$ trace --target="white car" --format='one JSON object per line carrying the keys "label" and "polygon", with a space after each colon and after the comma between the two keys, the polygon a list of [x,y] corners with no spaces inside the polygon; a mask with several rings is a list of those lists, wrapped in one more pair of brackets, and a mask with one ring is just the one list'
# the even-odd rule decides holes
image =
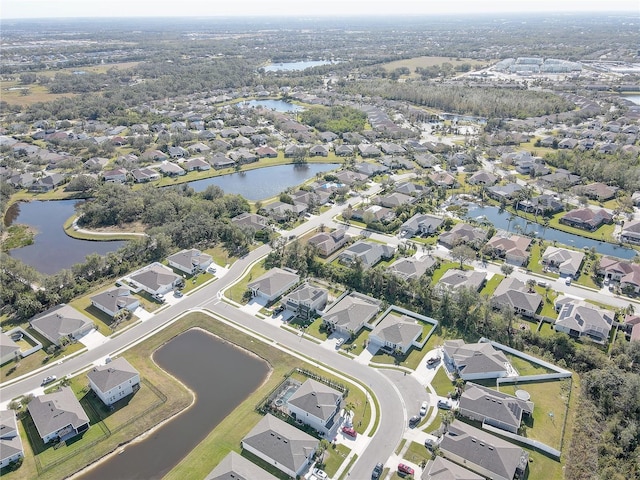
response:
{"label": "white car", "polygon": [[314,468],[312,472],[314,476],[318,479],[322,480],[326,480],[328,477],[327,473],[320,469],[316,468]]}
{"label": "white car", "polygon": [[336,349],[338,349],[344,344],[345,340],[344,338],[339,338],[336,343]]}
{"label": "white car", "polygon": [[427,412],[428,408],[428,403],[429,402],[426,401],[422,402],[419,412],[419,413],[421,416],[425,416]]}

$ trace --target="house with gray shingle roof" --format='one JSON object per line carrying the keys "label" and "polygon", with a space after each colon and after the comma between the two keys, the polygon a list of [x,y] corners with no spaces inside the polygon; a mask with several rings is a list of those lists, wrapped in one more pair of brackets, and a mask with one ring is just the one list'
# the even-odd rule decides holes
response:
{"label": "house with gray shingle roof", "polygon": [[467,469],[440,456],[437,456],[433,459],[428,461],[423,471],[421,478],[421,480],[485,480],[485,478]]}
{"label": "house with gray shingle roof", "polygon": [[461,244],[465,244],[478,249],[486,239],[487,233],[485,230],[463,223],[458,223],[451,230],[440,234],[437,241],[449,249]]}
{"label": "house with gray shingle roof", "polygon": [[61,387],[57,391],[39,396],[30,401],[27,407],[38,432],[44,443],[57,439],[63,441],[73,437],[89,429],[90,420],[70,387]]}
{"label": "house with gray shingle roof", "polygon": [[486,279],[486,272],[467,270],[450,269],[445,272],[436,285],[435,292],[442,294],[446,290],[450,292],[462,288],[469,288],[475,291],[479,291]]}
{"label": "house with gray shingle roof", "polygon": [[15,462],[24,457],[24,452],[22,443],[17,424],[16,412],[12,410],[0,410],[0,468],[4,468],[13,462]]}
{"label": "house with gray shingle roof", "polygon": [[114,317],[120,310],[125,309],[132,312],[140,306],[140,302],[138,298],[132,296],[130,290],[125,287],[117,287],[105,291],[93,296],[90,298],[92,305],[105,313],[111,317]]}
{"label": "house with gray shingle roof", "polygon": [[516,313],[530,317],[533,317],[542,302],[542,296],[534,291],[529,291],[528,287],[521,281],[514,277],[509,277],[504,279],[496,289],[491,299],[491,302],[495,309],[505,306],[511,308]]}
{"label": "house with gray shingle roof", "polygon": [[304,319],[309,319],[318,311],[323,309],[326,305],[328,298],[328,291],[322,288],[313,286],[307,283],[305,283],[284,297],[282,302],[288,310],[293,312],[295,316]]}
{"label": "house with gray shingle roof", "polygon": [[271,269],[261,276],[252,282],[248,283],[247,287],[252,293],[253,297],[259,297],[264,299],[268,302],[271,302],[288,291],[300,281],[300,276],[292,270],[275,267]]}
{"label": "house with gray shingle roof", "polygon": [[561,296],[555,300],[555,308],[559,313],[554,325],[555,331],[563,332],[572,337],[578,338],[585,337],[597,343],[603,344],[608,341],[609,336],[615,316],[614,312],[609,310],[603,309],[584,301],[569,297]]}
{"label": "house with gray shingle roof", "polygon": [[440,443],[440,450],[444,457],[468,468],[488,478],[495,480],[511,480],[524,478],[528,465],[528,453],[520,447],[501,439],[482,430],[473,427],[455,419],[449,426]]}
{"label": "house with gray shingle roof", "polygon": [[339,262],[349,266],[353,266],[357,260],[360,260],[362,267],[366,269],[374,266],[384,258],[392,258],[395,253],[395,247],[366,241],[362,240],[354,243],[338,255]]}
{"label": "house with gray shingle roof", "polygon": [[247,226],[257,231],[267,229],[269,220],[268,218],[258,214],[244,212],[236,216],[231,219],[232,223],[239,226]]}
{"label": "house with gray shingle roof", "polygon": [[307,379],[291,396],[287,402],[287,407],[291,416],[305,424],[326,435],[331,431],[339,414],[342,404],[343,394],[335,389],[312,379]]}
{"label": "house with gray shingle roof", "polygon": [[330,232],[319,232],[309,239],[307,243],[317,246],[319,256],[327,257],[339,249],[349,241],[352,238],[345,233],[345,229],[340,228]]}
{"label": "house with gray shingle roof", "polygon": [[169,265],[187,274],[191,275],[198,271],[204,271],[211,264],[213,259],[210,255],[202,253],[199,249],[185,249],[171,255],[167,258]]}
{"label": "house with gray shingle roof", "polygon": [[182,282],[182,278],[174,273],[172,270],[157,262],[155,262],[137,271],[129,277],[131,283],[152,295],[164,294],[170,291]]}
{"label": "house with gray shingle roof", "polygon": [[4,364],[15,359],[15,358],[20,356],[20,346],[10,337],[4,333],[0,332],[0,365]]}
{"label": "house with gray shingle roof", "polygon": [[369,336],[369,341],[381,347],[386,347],[394,351],[399,351],[405,354],[413,344],[415,345],[423,330],[423,326],[416,322],[416,320],[406,315],[401,316],[389,313],[378,323]]}
{"label": "house with gray shingle roof", "polygon": [[565,248],[549,246],[545,249],[540,262],[547,268],[553,271],[557,271],[560,275],[570,276],[575,278],[579,272],[585,257],[585,253],[566,249]]}
{"label": "house with gray shingle roof", "polygon": [[61,304],[33,317],[29,322],[32,328],[52,343],[59,346],[61,338],[74,339],[79,338],[93,330],[96,326],[90,319],[80,312],[69,305]]}
{"label": "house with gray shingle roof", "polygon": [[459,414],[469,419],[474,420],[517,434],[523,418],[533,416],[534,402],[522,400],[514,396],[470,382],[468,382],[459,400]]}
{"label": "house with gray shingle roof", "polygon": [[357,333],[366,323],[377,315],[381,306],[381,301],[357,292],[353,292],[338,299],[326,312],[322,317],[323,323],[333,330],[339,332],[346,334]]}
{"label": "house with gray shingle roof", "polygon": [[404,236],[411,237],[418,235],[430,235],[436,232],[444,223],[444,219],[438,216],[426,214],[417,213],[407,220],[401,225],[400,229],[401,235],[404,231]]}
{"label": "house with gray shingle roof", "polygon": [[319,440],[268,413],[241,441],[242,448],[255,455],[278,469],[294,478],[301,474],[313,461],[314,456],[319,444]]}
{"label": "house with gray shingle roof", "polygon": [[221,461],[203,480],[277,480],[277,478],[250,461],[246,459],[236,452],[230,451]]}
{"label": "house with gray shingle roof", "polygon": [[431,271],[437,266],[437,259],[431,256],[424,256],[419,259],[412,257],[404,257],[399,259],[390,265],[387,271],[397,276],[406,280],[411,279],[417,279],[426,273]]}
{"label": "house with gray shingle roof", "polygon": [[138,371],[123,357],[119,357],[104,365],[95,367],[87,373],[90,387],[102,401],[106,405],[111,405],[119,400],[136,391],[140,388],[140,376]]}
{"label": "house with gray shingle roof", "polygon": [[496,349],[489,343],[480,342],[480,343],[467,344],[462,340],[448,340],[444,342],[443,349],[445,364],[449,370],[456,371],[463,380],[493,379],[507,376],[514,371],[505,354],[501,351]]}

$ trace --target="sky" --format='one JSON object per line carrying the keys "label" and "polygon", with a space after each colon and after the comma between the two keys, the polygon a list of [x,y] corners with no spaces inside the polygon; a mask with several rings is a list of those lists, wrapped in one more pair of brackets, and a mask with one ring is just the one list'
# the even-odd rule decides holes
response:
{"label": "sky", "polygon": [[297,0],[148,0],[0,0],[0,19],[27,18],[82,17],[174,17],[204,16],[209,17],[240,16],[323,16],[421,15],[451,13],[572,12],[630,11],[640,14],[640,0],[412,0],[324,0],[313,2]]}

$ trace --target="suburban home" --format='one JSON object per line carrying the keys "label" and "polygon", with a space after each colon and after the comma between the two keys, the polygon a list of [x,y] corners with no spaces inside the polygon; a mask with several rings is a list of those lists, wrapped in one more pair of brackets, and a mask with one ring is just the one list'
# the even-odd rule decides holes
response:
{"label": "suburban home", "polygon": [[104,365],[95,367],[87,373],[90,387],[102,401],[105,405],[109,406],[121,399],[137,391],[140,387],[140,374],[123,356],[109,362]]}
{"label": "suburban home", "polygon": [[258,297],[263,299],[267,302],[271,302],[285,293],[300,281],[300,276],[292,270],[275,267],[270,270],[252,282],[248,283],[247,287],[251,292],[253,297]]}
{"label": "suburban home", "polygon": [[412,196],[396,192],[387,195],[376,197],[371,200],[384,207],[389,208],[395,208],[402,205],[409,205],[413,203],[416,199]]}
{"label": "suburban home", "polygon": [[340,263],[349,266],[353,266],[359,260],[363,268],[367,269],[375,265],[383,259],[388,259],[393,257],[395,253],[395,247],[361,240],[354,243],[339,254],[338,259]]}
{"label": "suburban home", "polygon": [[162,177],[157,171],[153,169],[148,167],[137,169],[132,170],[131,173],[136,183],[143,183],[158,180]]}
{"label": "suburban home", "polygon": [[14,360],[21,357],[20,352],[21,350],[19,345],[8,335],[0,331],[0,365],[4,365],[6,363]]}
{"label": "suburban home", "polygon": [[469,419],[478,421],[512,433],[517,434],[524,417],[532,417],[534,405],[531,401],[526,401],[505,393],[470,382],[468,382],[459,400],[459,414]]}
{"label": "suburban home", "polygon": [[313,428],[317,431],[325,435],[329,434],[334,426],[342,406],[343,393],[329,386],[312,379],[307,379],[291,396],[286,404],[290,414],[293,418]]}
{"label": "suburban home", "polygon": [[553,271],[557,271],[560,275],[569,276],[576,278],[580,270],[585,257],[585,253],[558,247],[548,246],[542,256],[541,262],[545,267]]}
{"label": "suburban home", "polygon": [[3,468],[24,457],[24,451],[20,435],[18,429],[16,414],[15,410],[0,410],[0,468]]}
{"label": "suburban home", "polygon": [[461,288],[468,288],[474,291],[479,291],[482,287],[486,279],[487,273],[473,270],[468,270],[448,269],[443,275],[435,286],[434,293],[438,294],[442,294],[446,291],[452,292]]}
{"label": "suburban home", "polygon": [[570,211],[560,218],[560,224],[561,223],[585,230],[591,231],[595,230],[605,223],[609,224],[613,222],[613,215],[603,209],[592,209],[587,207],[585,208],[579,208]]}
{"label": "suburban home", "polygon": [[601,201],[605,201],[610,199],[614,197],[619,188],[614,186],[610,186],[600,182],[596,182],[586,185],[582,186],[578,186],[574,188],[576,194],[580,195],[584,195],[589,198],[593,200]]}
{"label": "suburban home", "polygon": [[570,172],[564,169],[558,169],[553,173],[548,174],[540,177],[540,181],[544,184],[561,188],[566,188],[574,186],[581,181],[581,177]]}
{"label": "suburban home", "polygon": [[262,146],[257,148],[256,147],[255,153],[261,158],[275,158],[278,156],[278,152],[273,148],[268,146]]}
{"label": "suburban home", "polygon": [[315,246],[318,250],[318,254],[323,257],[327,257],[345,245],[352,238],[346,234],[345,231],[342,227],[331,232],[321,232],[316,234],[308,240],[308,243]]}
{"label": "suburban home", "polygon": [[372,344],[405,354],[411,346],[415,346],[419,347],[418,341],[423,331],[423,326],[416,321],[416,319],[405,315],[400,316],[389,312],[375,327],[369,335],[369,340]]}
{"label": "suburban home", "polygon": [[498,177],[491,173],[484,170],[479,170],[470,176],[467,180],[469,184],[474,185],[480,185],[489,186],[493,185],[498,181]]}
{"label": "suburban home", "polygon": [[52,343],[59,346],[62,339],[74,340],[79,338],[95,329],[95,325],[90,319],[80,312],[69,305],[62,304],[51,308],[48,310],[33,317],[29,322],[32,328]]}
{"label": "suburban home", "polygon": [[561,296],[555,300],[555,308],[559,313],[554,325],[554,330],[566,333],[572,337],[578,338],[585,337],[597,343],[604,344],[608,341],[609,335],[615,316],[614,312],[612,311],[599,308],[582,300],[564,296]]}
{"label": "suburban home", "polygon": [[564,206],[560,199],[554,196],[548,194],[544,194],[539,196],[528,199],[522,199],[517,203],[516,208],[535,215],[551,216],[551,215],[563,210]]}
{"label": "suburban home", "polygon": [[292,144],[285,147],[284,154],[285,158],[288,158],[301,156],[305,156],[307,155],[307,151],[303,146],[295,144]]}
{"label": "suburban home", "polygon": [[327,157],[329,153],[329,151],[327,147],[323,145],[314,145],[316,146],[312,146],[309,150],[309,156],[314,157],[319,156],[323,157]]}
{"label": "suburban home", "polygon": [[479,475],[457,464],[452,462],[441,456],[437,456],[427,462],[420,480],[485,480],[485,477]]}
{"label": "suburban home", "polygon": [[189,275],[192,275],[197,272],[206,270],[208,266],[212,263],[213,258],[209,255],[204,253],[197,249],[185,249],[171,255],[167,258],[169,265]]}
{"label": "suburban home", "polygon": [[357,146],[358,151],[363,158],[372,157],[377,157],[381,155],[381,151],[375,145],[369,144],[364,144],[362,143]]}
{"label": "suburban home", "polygon": [[402,224],[400,228],[401,235],[408,237],[412,237],[418,235],[426,235],[426,236],[434,234],[444,224],[444,219],[438,216],[427,214],[416,213]]}
{"label": "suburban home", "polygon": [[636,220],[622,226],[622,230],[620,236],[620,241],[633,244],[640,245],[640,220]]}
{"label": "suburban home", "polygon": [[182,278],[174,273],[172,270],[157,262],[155,262],[133,273],[129,278],[131,283],[152,295],[166,294],[183,282]]}
{"label": "suburban home", "polygon": [[211,149],[209,146],[201,142],[197,142],[197,143],[191,145],[186,149],[192,152],[203,153],[209,152]]}
{"label": "suburban home", "polygon": [[352,145],[348,145],[344,144],[343,145],[339,145],[334,148],[334,149],[336,156],[348,156],[352,155],[355,149],[356,148]]}
{"label": "suburban home", "polygon": [[64,175],[57,173],[53,173],[53,174],[40,178],[29,186],[28,190],[32,192],[46,192],[51,191],[63,183],[66,179]]}
{"label": "suburban home", "polygon": [[530,238],[513,234],[504,233],[500,233],[493,236],[487,243],[484,248],[491,254],[497,257],[504,258],[506,262],[514,265],[521,266],[527,263],[529,259],[529,249],[531,242]]}
{"label": "suburban home", "polygon": [[387,271],[390,273],[406,280],[419,278],[426,273],[431,272],[434,270],[438,263],[437,259],[431,256],[424,256],[419,259],[412,257],[403,257],[397,260],[388,267]]}
{"label": "suburban home", "polygon": [[607,280],[619,282],[622,289],[629,289],[636,293],[640,293],[640,265],[626,261],[611,257],[602,257],[599,265],[598,274],[604,276],[605,280]]}
{"label": "suburban home", "polygon": [[260,421],[241,441],[241,447],[293,478],[301,474],[313,461],[314,456],[319,444],[319,440],[268,413]]}
{"label": "suburban home", "polygon": [[319,311],[323,310],[327,303],[328,299],[328,291],[322,288],[313,286],[305,282],[292,292],[286,295],[282,302],[286,309],[294,313],[294,315],[305,320],[309,319]]}
{"label": "suburban home", "polygon": [[440,443],[440,450],[444,457],[464,466],[485,477],[494,480],[520,480],[524,478],[528,467],[529,457],[528,453],[520,447],[481,430],[466,424],[458,420],[454,420],[449,426]]}
{"label": "suburban home", "polygon": [[106,171],[102,174],[102,177],[105,182],[114,183],[125,183],[127,179],[127,170],[124,168],[117,168],[117,169]]}
{"label": "suburban home", "polygon": [[323,323],[329,328],[334,331],[349,335],[358,333],[361,328],[378,314],[382,303],[381,301],[357,292],[353,292],[339,298],[322,316]]}
{"label": "suburban home", "polygon": [[490,343],[483,342],[470,344],[465,344],[463,340],[446,340],[443,345],[443,349],[445,364],[449,370],[457,373],[464,381],[486,379],[492,379],[509,376],[514,370],[503,352],[494,348]]}
{"label": "suburban home", "polygon": [[488,187],[486,190],[487,195],[491,198],[497,201],[502,202],[513,202],[517,197],[518,199],[519,192],[523,191],[524,187],[516,183],[510,183],[505,185],[499,185]]}
{"label": "suburban home", "polygon": [[431,189],[422,185],[410,182],[403,182],[395,185],[395,192],[401,193],[415,197],[422,197],[429,192]]}
{"label": "suburban home", "polygon": [[578,140],[577,140],[573,138],[566,138],[558,142],[558,148],[563,149],[574,149],[578,144]]}
{"label": "suburban home", "polygon": [[341,170],[335,174],[336,177],[339,183],[350,186],[356,183],[363,183],[368,180],[368,176],[360,173],[347,170]]}
{"label": "suburban home", "polygon": [[91,297],[90,299],[93,306],[110,316],[110,317],[114,317],[120,310],[125,309],[131,312],[135,311],[140,305],[139,299],[131,295],[130,289],[125,287],[117,287],[105,291]]}
{"label": "suburban home", "polygon": [[258,214],[244,212],[232,218],[231,220],[235,225],[242,226],[248,226],[258,231],[268,228],[268,224],[269,220],[268,218]]}
{"label": "suburban home", "polygon": [[457,186],[457,182],[454,176],[446,172],[441,171],[439,172],[434,172],[427,177],[437,186],[448,188],[453,188]]}
{"label": "suburban home", "polygon": [[297,218],[307,211],[308,207],[303,204],[292,204],[276,201],[265,206],[264,209],[275,221],[285,221],[290,218]]}
{"label": "suburban home", "polygon": [[393,221],[396,217],[396,214],[394,210],[378,205],[371,205],[364,209],[352,209],[352,219],[369,223],[377,221],[379,222],[386,223]]}
{"label": "suburban home", "polygon": [[494,308],[509,307],[516,313],[529,317],[533,317],[540,306],[542,302],[542,296],[534,291],[529,291],[525,283],[514,277],[506,277],[496,289],[491,299],[491,303]]}
{"label": "suburban home", "polygon": [[183,162],[183,166],[188,172],[196,170],[199,171],[205,171],[210,170],[211,166],[204,158],[198,157],[199,158],[194,158]]}
{"label": "suburban home", "polygon": [[477,228],[465,223],[456,224],[450,231],[441,233],[438,238],[438,242],[447,248],[451,249],[458,245],[465,244],[474,248],[479,248],[484,242],[486,239],[487,233],[484,229]]}
{"label": "suburban home", "polygon": [[206,476],[204,480],[251,480],[255,479],[266,480],[279,480],[275,476],[264,470],[234,451],[230,451],[213,470]]}
{"label": "suburban home", "polygon": [[90,425],[90,420],[70,387],[61,387],[57,391],[36,397],[28,403],[27,407],[41,439],[45,443],[55,440],[65,441],[88,430]]}
{"label": "suburban home", "polygon": [[181,176],[186,174],[186,171],[176,164],[168,161],[165,161],[160,164],[159,169],[161,173],[167,176]]}
{"label": "suburban home", "polygon": [[183,147],[177,146],[170,146],[168,149],[169,156],[172,158],[180,158],[187,157],[189,156],[189,152],[185,149]]}

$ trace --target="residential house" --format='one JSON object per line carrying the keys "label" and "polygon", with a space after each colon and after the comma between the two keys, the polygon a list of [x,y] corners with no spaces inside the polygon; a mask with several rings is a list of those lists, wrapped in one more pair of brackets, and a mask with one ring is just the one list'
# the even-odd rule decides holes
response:
{"label": "residential house", "polygon": [[387,223],[393,221],[396,217],[395,211],[389,208],[383,207],[379,205],[371,205],[365,209],[356,209],[352,210],[352,218],[367,223],[378,221],[378,222]]}
{"label": "residential house", "polygon": [[210,151],[211,149],[209,146],[201,142],[197,142],[197,143],[191,145],[186,149],[192,152],[201,153],[205,153]]}
{"label": "residential house", "polygon": [[554,196],[548,194],[544,194],[539,196],[528,199],[522,199],[517,203],[516,208],[535,215],[551,216],[552,215],[563,210],[564,206],[560,199]]}
{"label": "residential house", "polygon": [[287,401],[287,407],[291,416],[297,420],[311,427],[322,434],[327,435],[331,432],[342,406],[343,394],[339,391],[315,380],[311,379],[307,379],[291,396]]}
{"label": "residential house", "polygon": [[450,269],[445,272],[436,285],[434,293],[442,294],[446,291],[452,292],[461,288],[468,288],[474,291],[479,291],[484,284],[487,275],[486,272],[467,270]]}
{"label": "residential house", "polygon": [[578,145],[578,140],[573,138],[568,137],[558,142],[558,148],[561,149],[573,149],[577,147]]}
{"label": "residential house", "polygon": [[6,467],[24,457],[24,451],[20,435],[18,429],[16,412],[12,410],[0,410],[0,468]]}
{"label": "residential house", "polygon": [[172,290],[184,281],[182,278],[174,273],[172,270],[157,262],[155,262],[141,269],[129,276],[130,282],[134,285],[153,295],[165,294]]}
{"label": "residential house", "polygon": [[31,318],[29,322],[32,328],[52,343],[60,347],[62,339],[74,340],[79,338],[88,333],[96,328],[95,324],[87,317],[83,314],[69,305],[63,304],[51,308]]}
{"label": "residential house", "polygon": [[636,220],[623,225],[622,230],[620,236],[620,241],[633,244],[640,245],[640,220]]}
{"label": "residential house", "polygon": [[420,198],[429,193],[431,189],[423,185],[410,182],[403,182],[396,185],[394,189],[396,192],[401,193],[415,197]]}
{"label": "residential house", "polygon": [[356,242],[339,254],[338,258],[341,263],[351,267],[359,260],[363,268],[367,269],[375,265],[383,259],[388,259],[393,257],[395,253],[395,247],[361,240]]}
{"label": "residential house", "polygon": [[335,173],[338,182],[347,186],[351,186],[357,183],[364,183],[368,180],[368,176],[364,174],[359,173],[348,170],[342,170]]}
{"label": "residential house", "polygon": [[295,144],[290,144],[292,145],[289,145],[285,148],[284,153],[285,158],[290,158],[295,157],[306,156],[308,152],[307,151],[303,146]]}
{"label": "residential house", "polygon": [[416,213],[401,225],[400,230],[401,235],[407,237],[412,237],[418,235],[424,235],[426,236],[434,234],[444,223],[444,218],[438,216],[427,214]]}
{"label": "residential house", "polygon": [[36,180],[33,174],[29,172],[25,172],[11,176],[8,180],[8,183],[17,188],[27,188],[31,187]]}
{"label": "residential house", "polygon": [[37,180],[28,187],[28,190],[32,192],[48,192],[53,190],[64,182],[66,178],[63,174],[54,173],[43,177]]}
{"label": "residential house", "polygon": [[489,197],[497,201],[502,202],[512,202],[518,198],[519,192],[523,191],[524,187],[516,183],[510,183],[505,185],[498,185],[487,188],[486,192]]}
{"label": "residential house", "polygon": [[282,302],[286,309],[294,313],[295,316],[306,320],[310,319],[319,311],[324,309],[328,300],[328,291],[323,288],[312,286],[306,282],[290,293],[286,295]]}
{"label": "residential house", "polygon": [[293,478],[297,478],[313,461],[315,453],[319,445],[319,440],[268,413],[241,441],[241,447]]}
{"label": "residential house", "polygon": [[558,247],[549,246],[545,249],[540,262],[547,268],[553,271],[557,271],[560,275],[569,276],[576,278],[580,270],[585,257],[585,253]]}
{"label": "residential house", "polygon": [[402,205],[409,205],[416,201],[415,197],[396,192],[390,194],[382,196],[374,197],[373,201],[384,207],[393,209]]}
{"label": "residential house", "polygon": [[547,185],[565,189],[577,185],[581,180],[581,176],[573,174],[567,170],[563,169],[558,169],[553,173],[548,174],[540,177],[540,180],[542,183]]}
{"label": "residential house", "polygon": [[507,263],[513,264],[519,266],[525,265],[528,261],[529,257],[529,249],[531,242],[530,238],[513,234],[504,233],[500,233],[493,236],[487,243],[484,248],[486,250],[497,257],[504,258]]}
{"label": "residential house", "polygon": [[125,183],[127,179],[127,170],[124,168],[117,168],[117,169],[106,171],[102,174],[102,177],[105,182],[112,183]]}
{"label": "residential house", "polygon": [[587,185],[574,187],[574,191],[579,195],[584,195],[592,200],[596,200],[602,202],[610,199],[614,197],[619,188],[614,186],[610,186],[600,182],[596,182]]}
{"label": "residential house", "polygon": [[252,228],[256,231],[264,230],[268,228],[268,218],[261,215],[250,213],[244,212],[236,216],[231,219],[232,223],[239,226],[247,226]]}
{"label": "residential house", "polygon": [[566,333],[572,337],[579,338],[585,337],[597,343],[603,344],[607,343],[615,315],[613,311],[608,310],[597,307],[584,301],[569,297],[561,296],[555,300],[555,308],[559,313],[554,325],[554,330]]}
{"label": "residential house", "polygon": [[487,234],[485,230],[463,223],[457,224],[449,231],[441,233],[438,238],[438,242],[447,248],[451,249],[458,245],[464,244],[477,249],[485,242]]}
{"label": "residential house", "polygon": [[300,217],[308,209],[307,205],[301,204],[292,204],[276,201],[265,206],[264,209],[270,216],[270,217],[279,222],[287,221],[288,219]]}
{"label": "residential house", "polygon": [[465,385],[464,391],[460,397],[458,413],[463,417],[490,425],[512,433],[517,434],[523,419],[532,417],[534,406],[533,402],[522,400],[514,396],[470,382]]}
{"label": "residential house", "polygon": [[227,454],[213,470],[206,476],[204,480],[252,480],[256,479],[263,480],[277,480],[277,478],[268,472],[259,467],[236,452],[232,451]]}
{"label": "residential house", "polygon": [[441,456],[437,456],[427,462],[425,466],[420,480],[485,480],[485,477],[479,475],[455,463],[448,460]]}
{"label": "residential house", "polygon": [[443,349],[445,364],[450,371],[455,371],[464,381],[487,379],[494,379],[509,376],[514,370],[503,352],[494,348],[490,343],[481,342],[479,343],[467,344],[462,340],[446,340],[443,345]]}
{"label": "residential house", "polygon": [[309,150],[309,156],[312,157],[320,156],[323,157],[327,157],[329,153],[329,151],[327,147],[323,145],[313,145]]}
{"label": "residential house", "polygon": [[315,246],[318,250],[318,254],[323,257],[327,257],[345,245],[352,238],[346,234],[344,229],[340,228],[330,232],[321,232],[316,234],[308,240],[308,243]]}
{"label": "residential house", "polygon": [[362,143],[357,146],[357,148],[360,154],[363,158],[373,157],[377,157],[381,155],[381,151],[375,145]]}
{"label": "residential house", "polygon": [[381,301],[357,292],[353,292],[342,297],[337,301],[323,314],[322,319],[323,323],[328,326],[331,330],[350,335],[357,334],[364,325],[376,316],[380,309],[381,305]]}
{"label": "residential house", "polygon": [[349,156],[353,155],[355,149],[356,148],[352,145],[343,144],[343,145],[336,146],[334,149],[336,155],[344,157],[345,156]]}
{"label": "residential house", "polygon": [[480,185],[489,186],[493,185],[498,181],[498,177],[492,173],[488,172],[484,170],[479,170],[470,176],[468,180],[467,180],[469,184],[474,185]]}
{"label": "residential house", "polygon": [[153,149],[154,150],[149,150],[145,152],[140,156],[140,160],[145,161],[162,161],[167,159],[168,158],[166,154],[165,154],[159,150]]}
{"label": "residential house", "polygon": [[144,183],[152,181],[158,180],[162,177],[157,171],[151,168],[145,167],[144,168],[136,169],[132,170],[131,173],[136,183]]}
{"label": "residential house", "polygon": [[323,142],[328,143],[332,142],[337,139],[339,138],[338,135],[333,132],[329,131],[324,131],[326,132],[319,132],[318,136]]}
{"label": "residential house", "polygon": [[189,152],[185,149],[183,147],[177,146],[170,146],[168,149],[169,156],[172,158],[182,158],[187,157],[189,156]]}
{"label": "residential house", "polygon": [[256,148],[256,154],[261,158],[275,158],[278,156],[278,152],[273,148],[268,146],[263,146]]}
{"label": "residential house", "polygon": [[109,406],[129,395],[132,394],[140,388],[140,376],[138,371],[123,357],[119,357],[103,365],[92,368],[87,374],[90,388],[102,401],[105,405]]}
{"label": "residential house", "polygon": [[598,270],[598,274],[604,276],[605,280],[614,281],[619,282],[620,286],[623,290],[630,290],[636,293],[640,293],[640,265],[615,258],[603,256],[600,261]]}
{"label": "residential house", "polygon": [[447,172],[442,171],[438,172],[434,172],[427,177],[437,186],[448,188],[453,188],[457,186],[457,181],[455,177]]}
{"label": "residential house", "polygon": [[449,426],[440,443],[440,450],[444,457],[466,467],[483,476],[495,480],[520,480],[524,478],[528,467],[529,457],[528,453],[520,447],[481,430],[466,424],[458,420],[454,420]]}
{"label": "residential house", "polygon": [[435,257],[425,255],[419,259],[412,257],[403,257],[397,260],[388,267],[387,271],[392,274],[405,280],[416,279],[416,280],[426,273],[433,271],[437,265],[437,261]]}
{"label": "residential house", "polygon": [[388,171],[388,168],[382,165],[376,163],[360,162],[354,165],[355,171],[362,174],[368,176],[366,177],[371,177]]}
{"label": "residential house", "polygon": [[422,334],[423,330],[423,326],[414,319],[406,315],[399,316],[392,313],[389,313],[378,323],[369,335],[369,340],[372,344],[389,349],[395,352],[398,351],[405,355],[412,345],[418,346],[418,340]]}
{"label": "residential house", "polygon": [[605,223],[609,224],[613,222],[613,215],[603,209],[579,208],[570,211],[560,218],[560,224],[561,223],[585,230],[591,231],[595,230]]}
{"label": "residential house", "polygon": [[186,171],[176,164],[168,161],[163,161],[159,167],[160,172],[167,176],[181,176],[186,174]]}
{"label": "residential house", "polygon": [[70,387],[62,387],[56,391],[36,397],[28,403],[27,409],[31,416],[40,437],[44,443],[56,440],[64,441],[83,433],[89,429],[90,420]]}
{"label": "residential house", "polygon": [[105,291],[91,297],[90,299],[93,306],[102,311],[111,317],[114,317],[117,313],[123,309],[133,312],[140,306],[140,302],[138,298],[131,295],[130,289],[125,287],[117,287]]}
{"label": "residential house", "polygon": [[492,305],[496,308],[507,307],[513,309],[514,312],[528,317],[533,317],[540,306],[542,302],[542,296],[534,291],[530,291],[524,282],[514,277],[509,277],[504,279],[496,289],[491,299]]}
{"label": "residential house", "polygon": [[184,162],[183,165],[184,169],[189,172],[194,170],[201,171],[205,171],[210,170],[211,166],[208,162],[204,160],[204,158],[199,157],[191,159]]}
{"label": "residential house", "polygon": [[0,331],[0,365],[3,365],[8,362],[15,360],[16,358],[20,358],[20,354],[21,350],[19,345],[8,335]]}
{"label": "residential house", "polygon": [[271,302],[285,293],[300,281],[300,276],[292,270],[286,269],[282,269],[277,267],[271,269],[264,274],[248,284],[247,287],[252,293],[252,297],[259,297],[264,299],[268,302]]}
{"label": "residential house", "polygon": [[211,264],[213,259],[210,255],[203,253],[197,249],[185,249],[171,255],[167,258],[169,265],[189,275],[192,275],[199,271],[204,271]]}

